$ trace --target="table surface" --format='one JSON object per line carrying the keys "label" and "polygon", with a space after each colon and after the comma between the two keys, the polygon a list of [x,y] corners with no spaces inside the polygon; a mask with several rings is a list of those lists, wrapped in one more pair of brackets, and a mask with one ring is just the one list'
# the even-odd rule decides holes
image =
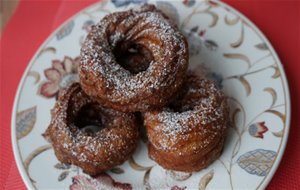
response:
{"label": "table surface", "polygon": [[[10,135],[12,106],[17,87],[24,71],[34,53],[51,32],[57,28],[61,23],[81,9],[97,1],[95,0],[53,0],[37,1],[21,0],[14,14],[4,29],[1,37],[0,56],[1,64],[0,71],[1,75],[0,102],[1,107],[0,120],[0,138],[1,164],[0,189],[26,189],[18,171],[13,155]],[[300,189],[300,183],[299,179],[300,173],[300,142],[298,138],[300,134],[300,120],[296,118],[300,113],[299,109],[300,95],[300,80],[297,76],[300,68],[300,1],[296,0],[223,0],[244,14],[258,26],[271,42],[278,54],[284,67],[288,80],[291,94],[292,110],[292,116],[289,139],[284,156],[278,169],[274,177],[266,189]]]}
{"label": "table surface", "polygon": [[0,20],[1,18],[0,27],[0,36],[1,34],[1,33],[3,29],[7,22],[14,12],[19,2],[19,0],[7,1],[9,0],[2,0],[4,1],[0,1]]}

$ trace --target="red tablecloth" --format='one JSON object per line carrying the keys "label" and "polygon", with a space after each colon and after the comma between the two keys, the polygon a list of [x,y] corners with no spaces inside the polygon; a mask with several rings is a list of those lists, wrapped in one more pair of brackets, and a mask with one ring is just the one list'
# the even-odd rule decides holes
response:
{"label": "red tablecloth", "polygon": [[[1,164],[0,189],[26,189],[17,168],[12,152],[12,147],[10,135],[12,106],[17,87],[23,73],[28,63],[38,48],[51,32],[55,29],[65,20],[81,9],[97,1],[95,0],[53,0],[37,1],[22,0],[13,16],[3,32],[0,40],[1,44],[0,58],[1,62],[1,103],[1,113],[0,138]],[[243,13],[259,27],[272,43],[280,58],[284,66],[289,83],[292,101],[292,119],[289,139],[286,150],[279,168],[267,189],[300,189],[300,139],[300,125],[298,117],[300,113],[299,109],[300,93],[300,80],[297,76],[300,69],[300,1],[294,0],[283,1],[283,0],[243,0],[238,1],[230,0],[223,0]]]}

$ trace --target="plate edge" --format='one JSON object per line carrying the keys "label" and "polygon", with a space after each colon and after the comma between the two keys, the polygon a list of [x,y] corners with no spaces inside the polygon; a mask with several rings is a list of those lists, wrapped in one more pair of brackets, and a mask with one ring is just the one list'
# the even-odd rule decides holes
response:
{"label": "plate edge", "polygon": [[[283,80],[284,87],[283,88],[286,96],[287,108],[286,112],[285,131],[285,135],[282,140],[282,145],[280,149],[284,150],[279,154],[277,158],[273,164],[271,169],[269,173],[263,180],[261,184],[256,189],[264,189],[269,183],[275,174],[279,166],[286,148],[286,146],[289,134],[291,117],[291,103],[289,86],[287,80],[286,73],[284,69],[281,61],[279,57],[274,48],[268,39],[260,29],[247,17],[239,11],[225,2],[214,0],[216,2],[221,4],[222,6],[231,8],[229,9],[242,17],[242,19],[246,20],[253,29],[262,37],[263,37],[270,49],[275,59],[279,64],[278,64],[280,71],[285,75],[281,75]],[[28,189],[36,189],[27,175],[21,160],[21,156],[18,148],[18,144],[17,139],[15,135],[16,131],[15,125],[17,109],[19,100],[20,93],[25,81],[28,72],[31,68],[34,61],[37,57],[38,53],[63,26],[70,21],[75,18],[79,15],[84,11],[94,6],[95,5],[104,2],[95,2],[82,9],[67,19],[53,31],[50,34],[43,43],[39,47],[35,52],[36,52],[30,61],[22,75],[19,85],[18,85],[14,100],[11,119],[11,131],[12,145],[14,157],[19,171],[22,178],[25,184]]]}
{"label": "plate edge", "polygon": [[28,190],[29,189],[37,189],[31,181],[22,163],[20,151],[18,147],[18,141],[16,135],[16,117],[19,100],[20,93],[24,85],[24,83],[28,73],[30,70],[39,53],[42,49],[55,35],[59,30],[69,22],[77,17],[85,11],[98,4],[103,3],[107,0],[102,0],[104,1],[93,3],[83,8],[68,18],[64,21],[54,30],[50,32],[50,34],[43,42],[35,52],[35,53],[31,59],[30,59],[29,63],[23,73],[19,83],[17,89],[16,93],[14,97],[13,107],[11,117],[11,126],[10,124],[11,130],[12,148],[15,162],[16,162],[18,170],[24,183]]}
{"label": "plate edge", "polygon": [[[227,7],[236,14],[240,16],[241,16],[241,18],[248,22],[252,29],[265,40],[266,44],[270,47],[270,50],[274,57],[276,62],[278,63],[279,69],[281,71],[282,82],[285,96],[287,105],[286,106],[286,119],[284,124],[285,124],[284,135],[281,141],[282,141],[281,147],[279,147],[279,150],[283,150],[277,156],[277,158],[273,164],[270,171],[269,170],[269,175],[268,175],[264,178],[256,189],[265,189],[272,179],[276,172],[279,166],[285,151],[290,129],[291,115],[291,100],[289,87],[288,82],[284,68],[282,63],[277,53],[267,37],[266,36],[250,19],[238,10],[230,5],[220,0],[212,0],[218,3],[222,5],[222,6]],[[284,75],[282,75],[283,72]]]}

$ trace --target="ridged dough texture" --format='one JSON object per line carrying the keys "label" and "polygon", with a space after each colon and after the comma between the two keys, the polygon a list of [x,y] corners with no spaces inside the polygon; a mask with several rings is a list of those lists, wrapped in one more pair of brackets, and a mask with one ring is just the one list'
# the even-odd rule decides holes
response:
{"label": "ridged dough texture", "polygon": [[[47,130],[45,135],[49,137],[53,146],[57,159],[63,163],[73,164],[81,167],[83,171],[91,175],[95,175],[109,169],[121,164],[131,156],[136,148],[139,137],[137,121],[134,115],[135,114],[119,112],[111,109],[105,108],[101,106],[82,91],[79,83],[74,83],[62,93],[60,95],[52,111],[52,117],[51,122]],[[87,130],[89,125],[98,125],[102,129],[94,132],[93,129]]]}
{"label": "ridged dough texture", "polygon": [[[91,29],[81,49],[81,61],[79,67],[80,84],[75,83],[61,93],[52,111],[51,122],[46,132],[52,143],[56,155],[59,161],[79,166],[88,174],[95,175],[121,164],[131,156],[136,148],[139,137],[138,120],[132,112],[142,112],[144,123],[149,141],[148,145],[149,157],[166,169],[187,172],[198,171],[206,167],[219,157],[222,151],[229,122],[229,111],[225,96],[212,81],[208,80],[187,72],[189,58],[187,41],[173,22],[153,5],[147,5],[121,12],[117,12],[107,15]],[[100,130],[95,131],[88,126],[101,126]]]}
{"label": "ridged dough texture", "polygon": [[144,124],[146,128],[149,141],[149,157],[166,169],[188,172],[198,171],[206,167],[219,157],[223,148],[226,131],[228,127],[229,118],[228,113],[229,112],[226,99],[222,92],[218,90],[213,82],[206,79],[200,78],[194,75],[189,75],[187,78],[181,93],[173,103],[161,111],[152,111],[144,113]]}
{"label": "ridged dough texture", "polygon": [[[186,39],[179,31],[175,24],[153,5],[146,4],[138,8],[122,12],[115,12],[104,17],[100,22],[93,26],[85,41],[81,50],[81,62],[79,66],[80,82],[82,87],[85,92],[96,100],[102,105],[113,109],[125,112],[146,111],[150,109],[160,108],[167,104],[178,90],[181,88],[187,69],[189,60],[188,53],[188,47]],[[134,55],[128,58],[129,60],[136,59],[140,60],[142,58],[151,63],[144,64],[142,69],[138,73],[130,64],[126,63],[126,51]],[[136,56],[133,54],[137,51]]]}

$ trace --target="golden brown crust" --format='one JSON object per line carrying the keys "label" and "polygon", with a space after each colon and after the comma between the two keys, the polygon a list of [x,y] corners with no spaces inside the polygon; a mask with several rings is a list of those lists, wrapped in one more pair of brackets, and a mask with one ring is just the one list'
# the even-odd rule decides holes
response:
{"label": "golden brown crust", "polygon": [[[160,11],[156,9],[154,5],[145,5],[138,9],[132,9],[122,12],[117,12],[107,15],[97,24],[91,30],[87,37],[81,50],[81,63],[79,67],[80,81],[82,87],[85,92],[99,102],[100,104],[113,109],[125,112],[145,111],[150,109],[159,108],[167,104],[174,95],[181,87],[188,65],[188,46],[185,38],[179,31],[175,24],[171,21]],[[140,60],[142,55],[146,60],[142,60],[138,63],[149,62],[139,69],[134,71],[134,65],[130,66],[136,59]],[[127,57],[128,52],[132,54]],[[125,60],[133,60],[128,62]]]}
{"label": "golden brown crust", "polygon": [[144,123],[147,131],[149,142],[149,154],[150,158],[156,161],[160,165],[166,169],[188,172],[198,171],[208,166],[213,161],[218,158],[222,150],[228,124],[228,109],[226,100],[224,96],[211,81],[191,75],[189,75],[179,96],[169,107],[161,111],[152,111],[144,113]]}
{"label": "golden brown crust", "polygon": [[205,168],[217,159],[218,159],[221,154],[223,148],[224,142],[224,138],[221,138],[217,145],[214,147],[208,152],[200,158],[198,154],[190,155],[184,155],[172,154],[172,152],[168,152],[168,153],[161,151],[160,151],[155,148],[149,143],[148,147],[149,157],[154,160],[166,169],[178,171],[188,172],[192,172],[199,171]]}
{"label": "golden brown crust", "polygon": [[[79,84],[78,83],[74,83],[60,95],[52,111],[52,117],[51,122],[47,130],[47,134],[50,138],[56,155],[59,161],[79,166],[87,173],[91,175],[95,175],[109,169],[121,164],[132,155],[137,145],[138,137],[138,130],[136,118],[132,113],[123,113],[102,107],[83,92]],[[98,131],[92,132],[93,128],[86,127],[86,125],[98,126],[103,127]]]}

